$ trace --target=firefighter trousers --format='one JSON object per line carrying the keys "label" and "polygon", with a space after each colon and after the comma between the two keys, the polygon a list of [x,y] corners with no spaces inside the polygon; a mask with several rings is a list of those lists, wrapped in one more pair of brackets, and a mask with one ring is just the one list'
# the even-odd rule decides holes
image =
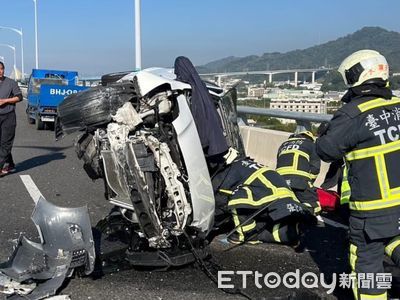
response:
{"label": "firefighter trousers", "polygon": [[274,225],[265,226],[264,230],[262,230],[258,236],[258,238],[260,241],[269,243],[272,242],[284,244],[289,245],[293,245],[297,243],[299,239],[299,234],[298,223],[278,223]]}
{"label": "firefighter trousers", "polygon": [[[260,220],[254,221],[254,220],[247,225],[239,226],[235,233],[231,236],[230,241],[239,243],[243,242],[254,243],[277,243],[289,245],[295,245],[299,240],[299,233],[298,222],[282,222],[278,223],[268,222],[264,222]],[[240,225],[246,218],[246,216],[240,215],[234,215],[234,220],[235,226]]]}
{"label": "firefighter trousers", "polygon": [[349,259],[352,273],[351,275],[354,281],[353,288],[354,297],[359,300],[368,299],[382,300],[387,298],[387,290],[391,285],[391,274],[385,273],[383,266],[384,254],[388,255],[396,265],[400,267],[400,235],[390,237],[378,238],[369,232],[377,232],[385,227],[379,228],[367,225],[365,219],[350,217],[350,252]]}

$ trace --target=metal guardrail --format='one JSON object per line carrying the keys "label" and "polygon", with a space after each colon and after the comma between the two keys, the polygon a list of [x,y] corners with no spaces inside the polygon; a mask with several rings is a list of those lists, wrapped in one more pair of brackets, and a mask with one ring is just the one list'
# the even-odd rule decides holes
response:
{"label": "metal guardrail", "polygon": [[238,106],[237,109],[239,115],[248,114],[256,115],[260,115],[278,118],[291,119],[302,122],[312,122],[319,123],[323,122],[330,121],[333,115],[329,114],[320,114],[301,112],[290,112],[282,110],[274,109],[270,109],[260,108],[245,106]]}

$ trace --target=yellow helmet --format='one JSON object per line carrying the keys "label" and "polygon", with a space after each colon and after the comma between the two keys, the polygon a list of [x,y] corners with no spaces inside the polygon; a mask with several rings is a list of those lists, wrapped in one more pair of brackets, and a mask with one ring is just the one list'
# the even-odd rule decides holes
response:
{"label": "yellow helmet", "polygon": [[315,138],[312,132],[310,131],[302,131],[297,134],[299,135],[304,135],[314,140]]}
{"label": "yellow helmet", "polygon": [[346,58],[344,60],[339,67],[338,70],[341,74],[345,83],[350,87],[354,87],[360,85],[366,81],[372,79],[381,79],[385,81],[389,78],[389,67],[385,57],[378,52],[373,50],[361,50],[355,52]]}

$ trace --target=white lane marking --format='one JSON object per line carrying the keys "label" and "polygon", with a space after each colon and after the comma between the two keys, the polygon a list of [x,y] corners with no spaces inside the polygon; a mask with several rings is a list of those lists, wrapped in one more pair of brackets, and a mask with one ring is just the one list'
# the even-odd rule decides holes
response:
{"label": "white lane marking", "polygon": [[56,295],[58,296],[54,296],[47,298],[44,299],[46,300],[71,300],[70,296],[68,295]]}
{"label": "white lane marking", "polygon": [[320,222],[336,227],[341,228],[348,229],[348,226],[345,225],[332,220],[325,217],[323,217],[319,215],[318,217],[317,215],[317,220]]}
{"label": "white lane marking", "polygon": [[35,203],[36,204],[41,197],[44,198],[40,191],[36,185],[33,181],[30,175],[20,175],[20,177],[25,186],[31,197]]}

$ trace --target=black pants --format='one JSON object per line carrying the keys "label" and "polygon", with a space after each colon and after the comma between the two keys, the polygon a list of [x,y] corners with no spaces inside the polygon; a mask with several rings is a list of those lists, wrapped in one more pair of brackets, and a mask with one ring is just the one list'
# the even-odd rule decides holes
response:
{"label": "black pants", "polygon": [[400,266],[400,235],[395,231],[398,224],[398,218],[392,218],[393,220],[384,217],[367,219],[359,218],[351,216],[350,219],[350,253],[349,257],[352,274],[355,278],[355,284],[353,288],[355,299],[387,299],[386,291],[391,280],[385,272],[383,266],[384,254],[388,255],[397,266]]}
{"label": "black pants", "polygon": [[16,115],[14,111],[6,114],[0,114],[0,169],[2,169],[5,163],[13,164],[13,161],[11,152],[14,139],[15,135],[16,123]]}
{"label": "black pants", "polygon": [[299,240],[299,234],[298,223],[279,223],[274,225],[266,224],[265,229],[258,234],[258,239],[263,242],[269,243],[273,242],[278,243],[289,245],[295,245]]}
{"label": "black pants", "polygon": [[[240,242],[257,243],[261,242],[266,243],[277,243],[289,245],[293,245],[297,243],[299,239],[298,223],[293,220],[285,220],[281,222],[274,222],[269,218],[264,218],[261,216],[256,220],[252,220],[245,225],[239,227],[233,235],[232,233],[230,240],[233,242]],[[249,214],[241,214],[241,209],[235,209],[231,211],[235,227],[243,223],[248,219]]]}

